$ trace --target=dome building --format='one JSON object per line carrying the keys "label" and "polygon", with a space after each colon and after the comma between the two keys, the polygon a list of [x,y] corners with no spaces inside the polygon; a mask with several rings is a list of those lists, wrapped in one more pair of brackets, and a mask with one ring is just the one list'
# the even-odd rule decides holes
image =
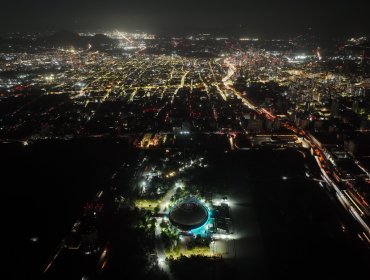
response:
{"label": "dome building", "polygon": [[169,215],[169,219],[171,223],[177,227],[182,230],[189,231],[196,228],[200,227],[206,223],[208,219],[209,214],[207,208],[196,199],[191,198],[185,200],[178,203],[170,210]]}

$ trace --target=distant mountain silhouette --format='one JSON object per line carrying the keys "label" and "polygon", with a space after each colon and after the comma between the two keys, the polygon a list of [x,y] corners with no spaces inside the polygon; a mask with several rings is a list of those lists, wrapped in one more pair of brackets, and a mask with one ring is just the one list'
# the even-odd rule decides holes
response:
{"label": "distant mountain silhouette", "polygon": [[48,37],[43,37],[38,40],[38,44],[45,46],[52,47],[68,47],[83,48],[87,48],[90,43],[93,49],[98,49],[104,46],[112,46],[116,44],[116,40],[110,38],[102,34],[97,34],[93,36],[81,36],[76,33],[68,31],[60,31]]}

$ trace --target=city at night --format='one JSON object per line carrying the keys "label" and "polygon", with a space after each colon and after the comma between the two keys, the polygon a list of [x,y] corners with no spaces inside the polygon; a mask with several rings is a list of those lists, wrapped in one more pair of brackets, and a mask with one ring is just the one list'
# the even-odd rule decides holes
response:
{"label": "city at night", "polygon": [[245,0],[215,1],[152,0],[132,1],[124,0],[88,1],[4,0],[0,5],[0,180],[2,192],[4,279],[78,279],[82,280],[139,279],[151,280],[226,279],[280,280],[293,279],[369,279],[370,273],[370,28],[366,3],[358,0],[347,2],[308,0]]}

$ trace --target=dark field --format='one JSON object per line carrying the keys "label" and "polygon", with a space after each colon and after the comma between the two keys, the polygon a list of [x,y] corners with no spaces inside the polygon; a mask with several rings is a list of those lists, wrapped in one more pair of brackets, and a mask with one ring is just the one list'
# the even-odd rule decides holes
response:
{"label": "dark field", "polygon": [[[193,171],[193,180],[203,184],[206,190],[223,194],[229,196],[236,237],[235,241],[230,240],[230,258],[224,259],[225,271],[235,279],[304,279],[308,278],[351,279],[364,275],[369,275],[369,252],[356,236],[358,228],[336,200],[333,200],[326,189],[305,177],[305,160],[301,153],[291,150],[277,151],[265,150],[225,152],[223,148],[218,152],[213,149],[208,155],[209,168]],[[104,188],[112,174],[123,161],[136,157],[140,151],[131,149],[126,142],[118,142],[111,140],[81,140],[68,142],[46,142],[33,144],[25,147],[18,144],[0,144],[1,162],[2,209],[4,214],[3,227],[5,234],[6,262],[15,279],[34,275],[40,272],[62,238],[70,229],[76,219],[81,213],[82,205],[86,202],[100,189]],[[220,275],[204,270],[200,265],[197,276],[216,280]],[[30,241],[31,237],[38,237],[38,242]],[[186,272],[180,279],[186,278]],[[136,252],[125,252],[129,255]]]}

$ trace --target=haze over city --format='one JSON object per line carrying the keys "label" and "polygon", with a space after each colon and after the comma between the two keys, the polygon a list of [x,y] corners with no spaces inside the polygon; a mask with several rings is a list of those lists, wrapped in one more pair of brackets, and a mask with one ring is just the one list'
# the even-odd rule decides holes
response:
{"label": "haze over city", "polygon": [[278,1],[256,0],[232,0],[227,2],[218,0],[211,1],[179,0],[174,1],[166,0],[121,1],[111,0],[104,1],[92,0],[71,1],[21,0],[14,1],[4,0],[0,14],[1,31],[38,31],[68,29],[106,29],[119,28],[129,31],[141,30],[161,34],[166,33],[183,34],[189,32],[201,32],[209,30],[215,30],[221,32],[233,32],[239,35],[252,35],[276,37],[298,36],[308,28],[312,28],[319,34],[324,36],[363,35],[369,34],[369,26],[367,22],[367,12],[363,1],[355,0],[350,2],[336,1],[303,0],[299,1],[287,0]]}

